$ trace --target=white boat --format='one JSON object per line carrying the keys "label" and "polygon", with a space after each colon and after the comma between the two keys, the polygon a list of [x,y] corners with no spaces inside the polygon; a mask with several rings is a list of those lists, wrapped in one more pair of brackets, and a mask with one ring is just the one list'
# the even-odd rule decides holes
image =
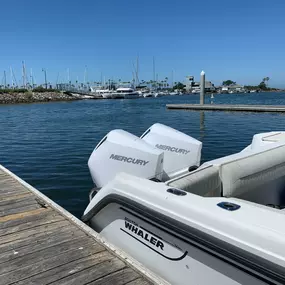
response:
{"label": "white boat", "polygon": [[191,137],[161,124],[154,124],[140,138],[121,130],[113,130],[103,138],[94,150],[89,159],[88,164],[92,178],[97,187],[90,192],[90,202],[84,213],[82,219],[109,241],[128,253],[134,258],[171,284],[231,284],[285,284],[285,132],[275,132],[258,134],[253,137],[252,143],[241,152],[204,163],[200,166],[202,143]]}
{"label": "white boat", "polygon": [[103,98],[108,99],[112,99],[112,95],[114,91],[109,89],[99,89],[101,90],[97,90],[96,93],[97,94],[102,96]]}
{"label": "white boat", "polygon": [[169,95],[174,96],[181,95],[177,92],[170,92]]}
{"label": "white boat", "polygon": [[199,94],[200,92],[200,88],[197,88],[192,90],[192,94]]}
{"label": "white boat", "polygon": [[229,92],[229,88],[227,87],[222,87],[221,92],[223,94],[228,94]]}
{"label": "white boat", "polygon": [[155,97],[155,92],[152,91],[150,92],[143,93],[143,97],[146,98],[151,97]]}
{"label": "white boat", "polygon": [[113,92],[112,97],[114,99],[135,99],[140,97],[138,92],[131,88],[127,87],[121,87],[117,89],[116,88],[116,92]]}

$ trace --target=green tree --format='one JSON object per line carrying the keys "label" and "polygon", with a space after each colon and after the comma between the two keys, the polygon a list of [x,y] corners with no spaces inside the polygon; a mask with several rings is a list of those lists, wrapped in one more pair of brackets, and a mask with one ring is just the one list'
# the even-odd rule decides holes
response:
{"label": "green tree", "polygon": [[222,85],[225,86],[233,85],[237,83],[231,80],[225,80],[227,81],[223,81]]}
{"label": "green tree", "polygon": [[267,87],[264,81],[262,81],[258,86],[258,88],[262,90],[266,90],[267,88]]}
{"label": "green tree", "polygon": [[180,82],[177,82],[176,85],[173,86],[173,89],[183,90],[185,86],[185,85]]}

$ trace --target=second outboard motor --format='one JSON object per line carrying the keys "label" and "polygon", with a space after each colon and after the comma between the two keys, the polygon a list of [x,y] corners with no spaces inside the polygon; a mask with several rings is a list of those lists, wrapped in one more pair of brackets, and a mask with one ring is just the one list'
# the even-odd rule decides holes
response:
{"label": "second outboard motor", "polygon": [[161,180],[163,171],[163,163],[164,155],[162,151],[152,146],[134,135],[122,130],[112,130],[101,140],[92,153],[88,161],[88,165],[93,181],[98,188],[102,187],[114,178],[117,173],[124,172],[143,178]]}
{"label": "second outboard motor", "polygon": [[164,162],[163,166],[164,170],[163,181],[173,178],[186,172],[191,168],[199,167],[200,163],[201,156],[202,142],[199,141],[185,134],[170,127],[166,126],[162,124],[156,123],[149,128],[141,137],[141,139],[151,145],[164,152]]}

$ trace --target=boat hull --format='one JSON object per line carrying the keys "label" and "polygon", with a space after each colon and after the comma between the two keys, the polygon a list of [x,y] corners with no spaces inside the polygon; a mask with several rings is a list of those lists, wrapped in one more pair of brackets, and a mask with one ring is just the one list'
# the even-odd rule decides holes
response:
{"label": "boat hull", "polygon": [[[90,226],[112,243],[128,253],[151,270],[172,284],[186,285],[191,284],[213,284],[212,281],[215,280],[215,284],[267,284],[244,270],[234,265],[234,262],[230,263],[228,257],[220,258],[219,254],[208,248],[203,242],[204,236],[198,237],[195,229],[183,229],[172,220],[172,221],[159,213],[152,213],[150,209],[130,207],[125,203],[121,204],[113,201],[98,212],[90,221]],[[214,239],[210,242],[216,243]]]}

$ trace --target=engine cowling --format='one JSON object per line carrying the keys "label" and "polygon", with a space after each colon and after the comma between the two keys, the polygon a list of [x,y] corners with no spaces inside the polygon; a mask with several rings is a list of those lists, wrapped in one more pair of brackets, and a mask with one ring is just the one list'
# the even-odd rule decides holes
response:
{"label": "engine cowling", "polygon": [[164,152],[164,164],[163,166],[164,174],[162,179],[165,180],[170,179],[182,174],[182,173],[187,172],[190,167],[196,167],[200,166],[202,143],[194,138],[172,128],[162,124],[156,123],[149,128],[141,137],[141,139],[151,145],[160,150]]}
{"label": "engine cowling", "polygon": [[123,130],[113,130],[104,137],[95,148],[88,161],[88,165],[93,181],[98,188],[102,187],[115,177],[116,174],[120,172],[125,172],[140,177],[148,179],[157,178],[155,179],[162,180],[164,154],[162,151],[152,146],[138,137]]}

